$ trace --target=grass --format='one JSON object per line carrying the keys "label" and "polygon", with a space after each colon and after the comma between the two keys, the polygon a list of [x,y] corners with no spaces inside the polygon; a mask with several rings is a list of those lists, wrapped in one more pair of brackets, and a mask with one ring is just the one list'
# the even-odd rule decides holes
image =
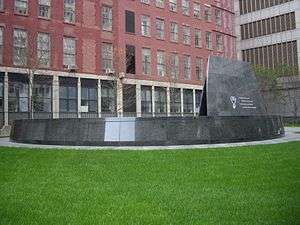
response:
{"label": "grass", "polygon": [[68,150],[41,150],[6,148],[0,148],[0,224],[7,225],[30,224],[47,225],[86,224],[121,225],[133,224],[178,225],[202,224],[207,225],[218,224],[223,225],[300,224],[300,141],[283,144],[222,149],[163,151],[90,151]]}

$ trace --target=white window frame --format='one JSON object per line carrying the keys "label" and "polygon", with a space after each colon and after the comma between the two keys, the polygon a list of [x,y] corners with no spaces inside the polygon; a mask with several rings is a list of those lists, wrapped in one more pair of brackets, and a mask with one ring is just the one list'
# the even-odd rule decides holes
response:
{"label": "white window frame", "polygon": [[41,67],[46,67],[46,68],[50,66],[51,48],[51,44],[50,35],[46,33],[38,33],[37,38],[37,55],[38,65]]}
{"label": "white window frame", "polygon": [[164,77],[166,74],[166,56],[164,51],[158,50],[157,53],[157,75],[160,77]]}
{"label": "white window frame", "polygon": [[157,18],[156,19],[156,38],[162,40],[166,39],[165,38],[165,21],[163,19]]}
{"label": "white window frame", "polygon": [[184,24],[182,28],[183,38],[183,44],[186,45],[190,45],[191,43],[191,30],[190,26],[185,25]]}
{"label": "white window frame", "polygon": [[195,29],[194,33],[195,41],[195,47],[197,48],[201,48],[202,46],[202,36],[201,38],[202,33],[200,29]]}
{"label": "white window frame", "polygon": [[193,5],[193,14],[194,18],[201,19],[201,8],[200,3],[198,3],[194,2]]}
{"label": "white window frame", "polygon": [[[23,66],[27,65],[27,58],[28,38],[27,31],[22,29],[14,29],[13,34],[13,64],[19,66]],[[21,54],[24,54],[24,57],[22,58],[21,59]]]}
{"label": "white window frame", "polygon": [[[44,18],[49,19],[51,16],[51,0],[38,0],[38,17],[40,18]],[[44,8],[46,10],[43,12],[47,12],[47,15],[41,15],[41,13]]]}
{"label": "white window frame", "polygon": [[75,16],[76,18],[75,12],[76,4],[75,0],[64,0],[64,22],[71,23],[75,23]]}
{"label": "white window frame", "polygon": [[171,25],[171,31],[170,40],[173,42],[178,42],[178,34],[179,28],[178,23],[174,22],[171,22],[170,27]]}
{"label": "white window frame", "polygon": [[164,0],[156,0],[156,7],[160,8],[164,8]]}
{"label": "white window frame", "polygon": [[143,75],[149,75],[150,77],[151,71],[151,49],[147,48],[142,48],[142,71]]}
{"label": "white window frame", "polygon": [[63,65],[67,67],[68,66],[76,66],[76,42],[75,38],[68,37],[64,37],[63,40]]}
{"label": "white window frame", "polygon": [[107,31],[112,31],[113,21],[113,15],[112,8],[111,6],[103,5],[102,6],[101,14],[102,20],[102,30]]}
{"label": "white window frame", "polygon": [[183,68],[184,78],[188,80],[191,79],[191,56],[189,55],[184,55],[183,58]]}
{"label": "white window frame", "polygon": [[102,44],[101,53],[102,67],[103,71],[109,70],[113,70],[113,44],[111,43],[103,42]]}
{"label": "white window frame", "polygon": [[189,16],[190,12],[189,13],[190,7],[190,1],[188,0],[182,0],[182,14],[188,16]]}
{"label": "white window frame", "polygon": [[14,9],[15,13],[26,15],[28,14],[28,0],[14,0]]}
{"label": "white window frame", "polygon": [[169,0],[169,11],[173,12],[177,12],[177,0]]}
{"label": "white window frame", "polygon": [[146,15],[142,15],[141,18],[141,32],[142,36],[150,37],[151,35],[151,20],[150,16]]}

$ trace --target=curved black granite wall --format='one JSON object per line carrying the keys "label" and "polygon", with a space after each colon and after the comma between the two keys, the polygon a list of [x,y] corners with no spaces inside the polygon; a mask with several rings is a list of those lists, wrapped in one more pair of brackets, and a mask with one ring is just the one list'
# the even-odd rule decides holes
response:
{"label": "curved black granite wall", "polygon": [[83,119],[50,119],[28,120],[16,120],[13,125],[10,137],[12,141],[25,143],[29,143],[65,145],[84,145],[103,146],[132,145],[170,145],[193,144],[216,143],[221,143],[245,141],[252,141],[276,138],[284,135],[284,130],[281,117],[275,116],[245,116],[223,117],[211,117],[168,117],[146,118],[127,118]]}

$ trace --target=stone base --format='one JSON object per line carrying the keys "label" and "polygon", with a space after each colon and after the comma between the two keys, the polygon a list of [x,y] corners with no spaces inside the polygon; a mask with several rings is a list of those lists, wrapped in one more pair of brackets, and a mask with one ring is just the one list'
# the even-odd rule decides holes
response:
{"label": "stone base", "polygon": [[271,139],[284,136],[284,129],[281,117],[273,116],[216,117],[170,117],[148,118],[112,118],[78,119],[52,119],[30,120],[18,120],[14,123],[10,137],[12,141],[24,143],[31,143],[57,145],[100,146],[129,146],[170,145],[220,143],[225,143],[245,141],[253,141]]}

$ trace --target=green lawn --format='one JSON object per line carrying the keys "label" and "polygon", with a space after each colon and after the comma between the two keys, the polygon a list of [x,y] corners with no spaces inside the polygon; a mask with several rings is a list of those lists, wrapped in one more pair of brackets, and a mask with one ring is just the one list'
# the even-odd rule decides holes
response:
{"label": "green lawn", "polygon": [[300,224],[300,142],[283,144],[234,148],[201,150],[155,151],[89,151],[67,150],[40,150],[5,148],[0,148],[0,224],[7,225],[13,224],[64,225],[70,224],[79,225],[97,224],[110,225],[147,224],[166,225],[174,224],[183,225],[196,224],[241,225],[245,224],[254,225],[271,224],[275,225]]}

